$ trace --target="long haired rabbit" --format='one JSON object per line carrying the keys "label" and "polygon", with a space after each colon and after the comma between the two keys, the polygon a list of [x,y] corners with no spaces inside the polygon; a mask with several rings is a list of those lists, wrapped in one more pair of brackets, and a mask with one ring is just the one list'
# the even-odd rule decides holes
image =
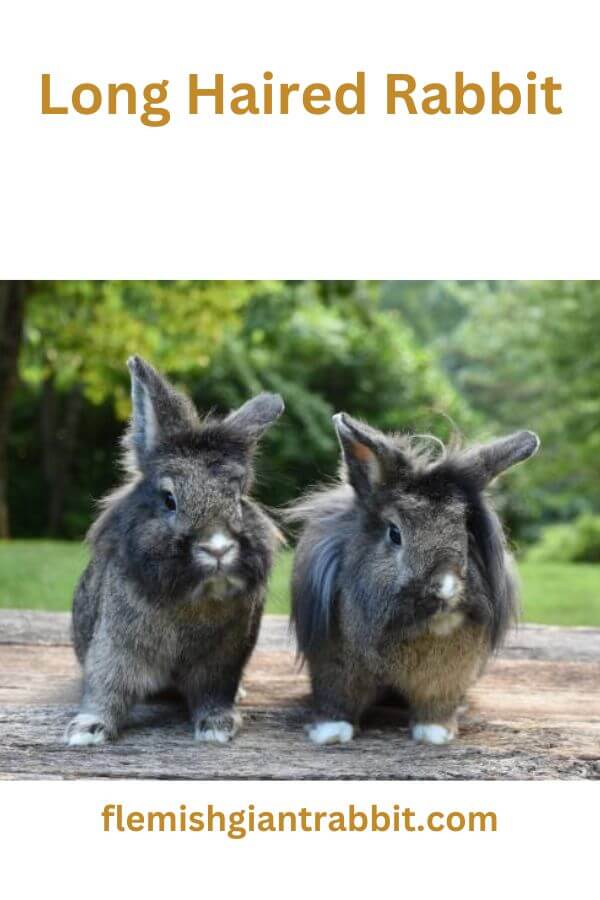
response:
{"label": "long haired rabbit", "polygon": [[67,725],[66,740],[70,745],[97,744],[117,736],[133,703],[156,691],[175,687],[186,699],[197,740],[224,743],[234,735],[242,720],[233,707],[242,671],[255,644],[265,597],[265,588],[280,533],[268,517],[248,496],[252,481],[252,457],[260,435],[284,410],[280,396],[262,393],[222,420],[210,416],[202,422],[192,404],[143,360],[135,356],[128,361],[132,383],[133,416],[124,440],[129,478],[124,485],[104,501],[104,510],[90,530],[91,560],[77,585],[73,605],[73,633],[76,653],[84,671],[84,691],[79,714]]}
{"label": "long haired rabbit", "polygon": [[540,442],[529,430],[464,451],[444,449],[436,458],[420,439],[386,435],[342,413],[333,417],[344,460],[340,486],[316,492],[297,502],[288,519],[304,523],[296,552],[293,574],[293,619],[299,650],[308,663],[312,684],[315,719],[307,731],[315,743],[349,742],[363,712],[387,689],[401,693],[410,706],[413,739],[436,744],[450,742],[457,730],[457,710],[469,685],[477,678],[490,654],[498,647],[517,612],[517,588],[501,525],[484,491],[488,483],[507,468],[535,454]]}

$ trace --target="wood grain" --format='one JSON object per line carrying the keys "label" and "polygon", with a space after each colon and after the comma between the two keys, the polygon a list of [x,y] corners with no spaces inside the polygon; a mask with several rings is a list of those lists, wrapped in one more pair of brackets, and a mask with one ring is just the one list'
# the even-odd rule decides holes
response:
{"label": "wood grain", "polygon": [[600,630],[524,626],[512,635],[506,647],[469,695],[458,739],[449,747],[424,747],[409,740],[405,712],[397,707],[378,708],[370,715],[356,741],[341,747],[315,747],[306,740],[303,727],[309,716],[307,677],[298,668],[285,617],[266,616],[257,648],[245,676],[244,729],[230,746],[195,745],[183,708],[175,701],[159,701],[138,706],[119,742],[98,748],[68,748],[61,740],[66,723],[76,710],[81,679],[70,643],[68,614],[0,611],[0,779],[23,778],[322,779],[572,779],[600,778]]}

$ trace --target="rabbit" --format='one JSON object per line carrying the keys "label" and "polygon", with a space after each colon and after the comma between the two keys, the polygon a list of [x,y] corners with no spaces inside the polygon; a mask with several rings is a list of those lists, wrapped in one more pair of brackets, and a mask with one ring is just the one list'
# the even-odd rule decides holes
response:
{"label": "rabbit", "polygon": [[117,737],[133,704],[154,692],[176,689],[186,700],[197,741],[227,743],[239,729],[242,720],[234,705],[243,669],[254,647],[264,605],[266,585],[281,533],[264,511],[248,497],[252,482],[252,458],[260,436],[282,413],[284,406],[280,395],[262,393],[222,419],[210,416],[201,421],[191,401],[172,387],[156,370],[136,355],[128,360],[132,387],[132,417],[124,439],[127,481],[103,502],[104,509],[88,533],[92,557],[75,590],[72,620],[74,647],[85,676],[80,712],[69,722],[65,737],[69,745],[100,744]]}
{"label": "rabbit", "polygon": [[339,484],[312,492],[288,509],[287,521],[304,524],[296,549],[292,575],[292,623],[301,657],[309,664],[315,719],[306,729],[315,744],[342,743],[352,740],[363,713],[385,693],[400,694],[409,706],[412,738],[419,743],[446,744],[457,733],[457,712],[468,687],[479,677],[487,660],[501,642],[518,611],[518,585],[501,524],[483,490],[502,471],[534,455],[540,443],[536,434],[524,430],[484,445],[463,450],[445,448],[436,456],[423,438],[385,434],[342,413],[333,416],[343,458]]}

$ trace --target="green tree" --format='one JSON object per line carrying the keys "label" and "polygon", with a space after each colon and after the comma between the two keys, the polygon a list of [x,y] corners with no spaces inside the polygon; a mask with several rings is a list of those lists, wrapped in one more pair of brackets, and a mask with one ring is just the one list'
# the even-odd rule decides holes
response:
{"label": "green tree", "polygon": [[381,309],[392,309],[400,313],[404,321],[411,327],[420,343],[426,346],[433,347],[438,339],[451,334],[467,314],[467,310],[456,288],[458,283],[443,281],[388,281],[382,283],[380,289]]}
{"label": "green tree", "polygon": [[13,281],[0,281],[0,540],[10,537],[8,497],[8,436],[14,395],[17,383],[18,365],[26,304],[27,286],[25,282]]}
{"label": "green tree", "polygon": [[39,427],[42,451],[41,463],[44,476],[47,501],[47,533],[56,535],[62,531],[66,496],[71,478],[85,404],[99,405],[110,402],[119,418],[124,419],[129,411],[129,389],[125,361],[132,352],[147,356],[174,378],[184,378],[206,367],[226,332],[238,321],[240,313],[256,285],[243,282],[110,282],[71,281],[33,283],[27,312],[21,371],[25,384],[40,392]]}
{"label": "green tree", "polygon": [[507,429],[527,426],[539,432],[542,439],[542,452],[535,461],[519,470],[512,481],[514,501],[521,504],[521,512],[533,522],[571,517],[583,511],[600,511],[600,289],[600,282],[567,281],[559,282],[514,282],[474,284],[456,287],[456,294],[467,314],[450,338],[438,345],[459,392],[484,415],[491,427]]}
{"label": "green tree", "polygon": [[194,388],[197,404],[225,409],[237,404],[250,394],[263,389],[279,391],[286,400],[286,415],[278,427],[270,432],[265,442],[263,466],[270,476],[261,497],[273,505],[289,501],[307,486],[335,474],[339,456],[331,418],[336,411],[346,410],[382,428],[392,430],[430,431],[446,436],[452,428],[448,416],[465,426],[472,422],[468,410],[430,354],[420,346],[398,312],[381,310],[373,285],[345,284],[343,290],[324,289],[320,283],[309,282],[286,286],[285,291],[262,291],[253,296],[247,305],[240,329],[225,340],[210,366]]}
{"label": "green tree", "polygon": [[406,324],[401,306],[382,307],[378,284],[330,281],[281,283],[141,282],[79,282],[35,284],[28,314],[21,368],[23,377],[14,408],[11,449],[14,466],[10,497],[18,534],[54,533],[76,538],[85,530],[93,513],[92,502],[115,482],[118,440],[130,407],[125,357],[134,352],[146,355],[175,381],[191,391],[200,409],[226,411],[262,389],[280,391],[286,400],[286,416],[264,441],[257,488],[262,501],[272,505],[288,502],[309,485],[335,475],[339,456],[330,416],[343,408],[385,429],[432,432],[444,438],[452,430],[451,418],[470,435],[477,429],[475,419],[439,365],[432,350],[423,348],[414,328]]}

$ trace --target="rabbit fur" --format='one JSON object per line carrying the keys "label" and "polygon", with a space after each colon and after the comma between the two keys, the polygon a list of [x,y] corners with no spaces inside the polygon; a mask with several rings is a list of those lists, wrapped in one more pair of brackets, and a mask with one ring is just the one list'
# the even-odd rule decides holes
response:
{"label": "rabbit fur", "polygon": [[236,733],[241,720],[234,703],[242,672],[255,644],[265,598],[266,585],[280,533],[268,516],[249,496],[252,483],[252,459],[260,436],[284,410],[279,395],[260,394],[226,417],[201,419],[191,401],[172,387],[154,368],[137,356],[127,361],[131,373],[133,414],[124,440],[127,481],[103,502],[103,510],[88,534],[92,557],[75,590],[72,621],[74,645],[85,679],[80,711],[67,726],[66,739],[70,745],[98,744],[118,736],[134,703],[157,691],[175,688],[186,699],[196,740],[224,743]]}
{"label": "rabbit fur", "polygon": [[540,443],[536,435],[526,430],[479,447],[442,449],[442,454],[434,455],[427,440],[383,433],[342,413],[333,417],[344,458],[339,485],[312,492],[289,509],[286,518],[303,526],[296,550],[292,580],[292,615],[299,651],[309,665],[315,714],[308,734],[317,744],[350,741],[365,710],[388,690],[400,693],[409,705],[413,739],[431,743],[447,743],[456,734],[458,709],[470,684],[478,677],[491,653],[498,647],[518,611],[517,582],[500,522],[484,489],[501,472],[535,453]]}

